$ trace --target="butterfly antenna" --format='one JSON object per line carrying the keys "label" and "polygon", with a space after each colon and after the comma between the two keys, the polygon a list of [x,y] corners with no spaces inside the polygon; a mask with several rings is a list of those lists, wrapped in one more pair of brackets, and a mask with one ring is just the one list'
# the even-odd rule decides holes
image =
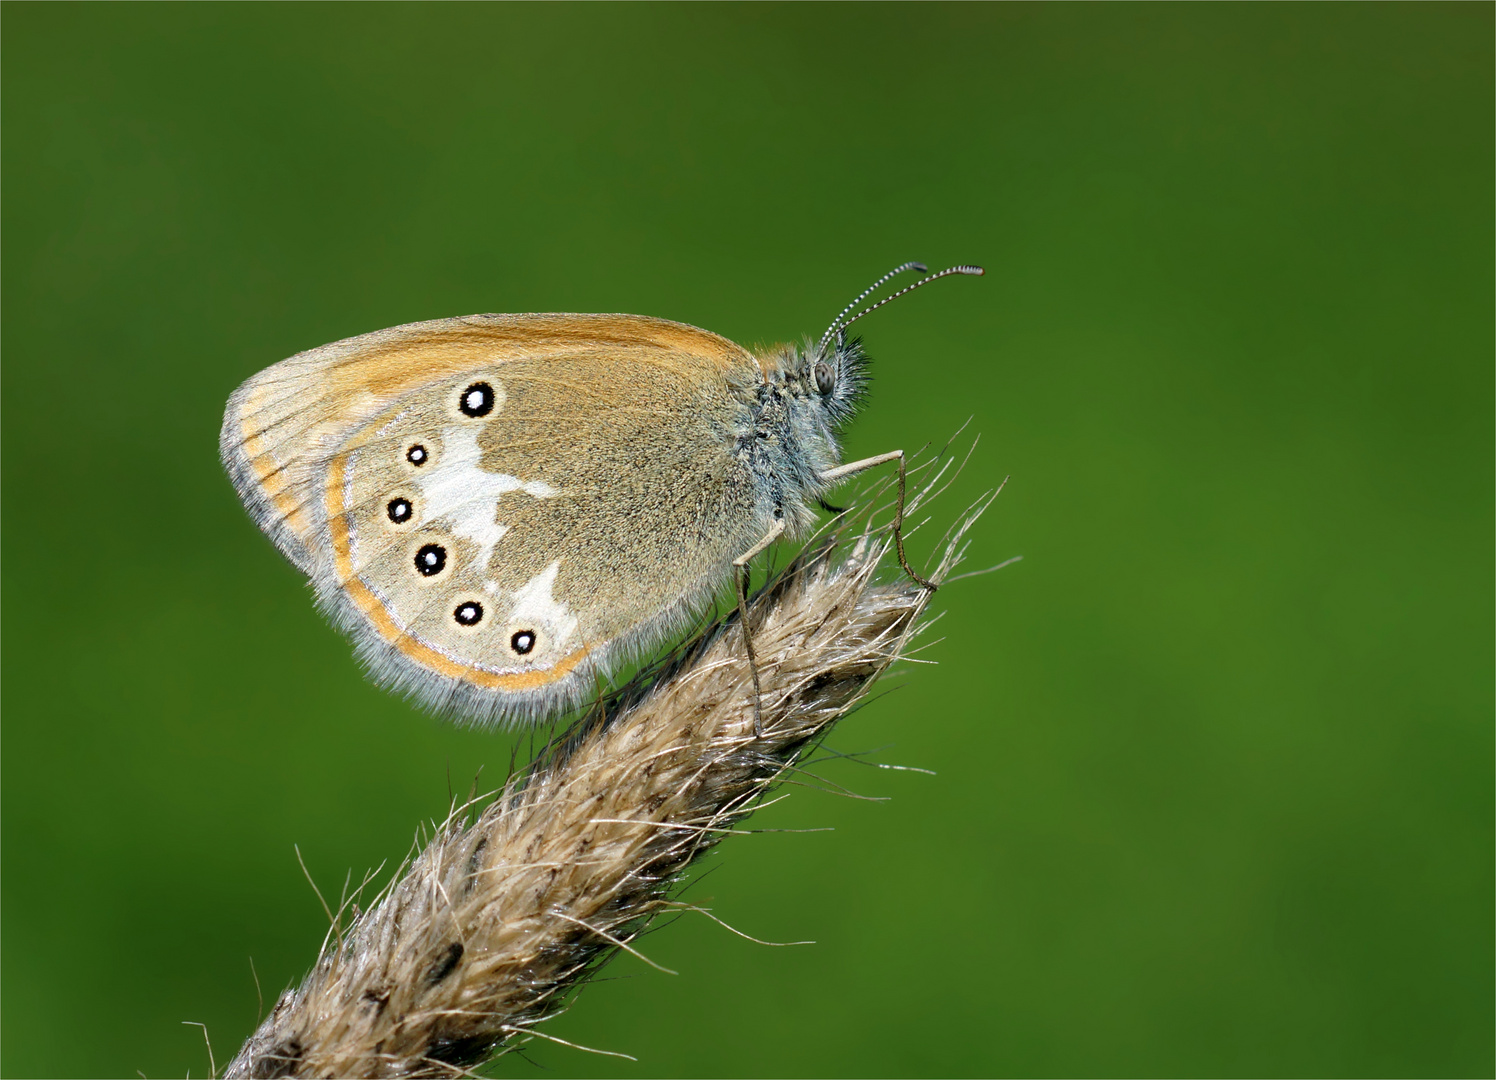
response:
{"label": "butterfly antenna", "polygon": [[837,330],[842,331],[863,317],[896,299],[916,289],[953,274],[976,276],[983,276],[985,272],[983,267],[965,264],[951,267],[925,277],[859,312],[841,323]]}
{"label": "butterfly antenna", "polygon": [[839,327],[843,318],[851,312],[871,294],[892,278],[903,272],[913,269],[923,274],[928,272],[927,266],[917,261],[909,261],[886,273],[861,293],[842,310],[833,321],[818,343],[817,353],[822,352],[833,334]]}

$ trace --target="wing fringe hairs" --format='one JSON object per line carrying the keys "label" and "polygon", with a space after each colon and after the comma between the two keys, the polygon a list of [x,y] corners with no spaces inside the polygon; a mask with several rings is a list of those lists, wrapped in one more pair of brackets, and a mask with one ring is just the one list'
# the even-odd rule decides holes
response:
{"label": "wing fringe hairs", "polygon": [[[471,800],[453,812],[365,912],[336,913],[316,965],[300,987],[286,991],[226,1069],[226,1077],[453,1077],[534,1039],[553,1040],[536,1026],[560,1011],[567,994],[621,949],[638,954],[631,944],[657,913],[686,906],[671,899],[686,868],[736,827],[835,724],[864,698],[874,680],[905,653],[930,597],[905,577],[877,584],[874,579],[890,541],[869,516],[861,533],[826,535],[771,580],[749,604],[762,688],[762,737],[754,737],[750,674],[736,617],[720,619],[666,664],[645,674],[584,717],[483,807]],[[944,580],[963,556],[965,535],[995,495],[978,500],[948,533],[933,580]],[[938,474],[919,494],[927,499],[940,479]]]}

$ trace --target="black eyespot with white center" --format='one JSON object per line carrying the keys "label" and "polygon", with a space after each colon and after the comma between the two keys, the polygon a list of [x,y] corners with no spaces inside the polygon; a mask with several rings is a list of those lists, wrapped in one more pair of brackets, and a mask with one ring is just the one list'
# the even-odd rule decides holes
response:
{"label": "black eyespot with white center", "polygon": [[484,614],[484,610],[481,604],[475,601],[465,601],[457,606],[453,614],[455,621],[462,626],[469,627],[473,626],[480,622]]}
{"label": "black eyespot with white center", "polygon": [[406,453],[406,460],[412,464],[419,467],[425,464],[429,459],[429,454],[426,448],[420,444],[413,444],[408,449]]}
{"label": "black eyespot with white center", "polygon": [[830,365],[824,362],[820,362],[815,365],[814,375],[817,388],[822,395],[829,395],[835,387],[835,374]]}
{"label": "black eyespot with white center", "polygon": [[459,409],[466,416],[475,418],[488,415],[494,409],[495,397],[493,388],[487,382],[478,382],[468,386],[462,393],[459,403]]}
{"label": "black eyespot with white center", "polygon": [[447,559],[447,553],[445,548],[438,544],[429,543],[422,546],[417,552],[414,559],[415,567],[421,575],[428,577],[438,574],[444,569]]}
{"label": "black eyespot with white center", "polygon": [[531,630],[520,630],[513,634],[510,641],[511,647],[516,654],[523,655],[530,653],[536,645],[536,635]]}
{"label": "black eyespot with white center", "polygon": [[402,497],[398,497],[387,503],[387,514],[390,521],[396,524],[404,524],[411,520],[413,513],[413,508],[410,501]]}

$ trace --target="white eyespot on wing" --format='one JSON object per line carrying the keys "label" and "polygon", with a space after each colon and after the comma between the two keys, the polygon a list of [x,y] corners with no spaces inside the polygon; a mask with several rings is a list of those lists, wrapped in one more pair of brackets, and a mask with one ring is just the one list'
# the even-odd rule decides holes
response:
{"label": "white eyespot on wing", "polygon": [[497,521],[497,504],[500,497],[508,492],[521,491],[536,498],[551,498],[558,494],[557,490],[542,481],[523,481],[512,475],[487,471],[481,467],[482,452],[478,444],[478,426],[465,424],[447,428],[442,431],[442,452],[437,461],[414,475],[415,483],[421,488],[423,517],[428,521],[443,519],[450,523],[450,533],[473,541],[480,547],[479,564],[485,568],[494,547],[509,529]]}
{"label": "white eyespot on wing", "polygon": [[554,599],[553,590],[561,561],[557,559],[512,594],[514,605],[509,617],[511,625],[542,630],[546,635],[550,646],[558,652],[564,647],[577,630],[578,620],[567,605]]}

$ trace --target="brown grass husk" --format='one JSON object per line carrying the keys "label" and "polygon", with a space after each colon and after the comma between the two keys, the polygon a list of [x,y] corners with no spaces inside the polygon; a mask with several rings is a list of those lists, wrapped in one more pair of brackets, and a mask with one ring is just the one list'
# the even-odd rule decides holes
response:
{"label": "brown grass husk", "polygon": [[[690,863],[732,831],[797,760],[864,697],[873,681],[904,652],[932,595],[904,577],[874,582],[889,543],[885,533],[865,531],[849,540],[831,537],[812,547],[754,597],[749,607],[762,689],[762,734],[755,735],[751,676],[735,616],[718,621],[670,663],[641,676],[604,707],[598,706],[485,805],[458,807],[367,911],[332,929],[314,968],[299,988],[287,991],[226,1069],[228,1077],[434,1077],[468,1075],[474,1066],[534,1038],[550,1039],[535,1026],[560,1009],[563,997],[638,935],[658,912],[675,907],[671,894]],[[960,558],[963,533],[988,505],[985,499],[959,523],[931,577],[942,581]]]}

